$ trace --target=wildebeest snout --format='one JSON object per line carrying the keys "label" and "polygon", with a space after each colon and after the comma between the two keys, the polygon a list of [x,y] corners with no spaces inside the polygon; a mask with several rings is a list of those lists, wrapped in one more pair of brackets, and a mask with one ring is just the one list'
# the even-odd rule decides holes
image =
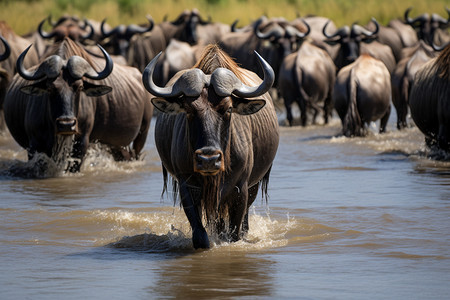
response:
{"label": "wildebeest snout", "polygon": [[194,171],[199,173],[205,176],[211,176],[215,175],[221,171],[225,170],[223,158],[223,153],[221,150],[207,147],[200,149],[196,150],[194,156]]}
{"label": "wildebeest snout", "polygon": [[61,118],[57,118],[56,121],[56,133],[62,135],[69,135],[76,134],[77,132],[77,119],[73,117],[65,117]]}

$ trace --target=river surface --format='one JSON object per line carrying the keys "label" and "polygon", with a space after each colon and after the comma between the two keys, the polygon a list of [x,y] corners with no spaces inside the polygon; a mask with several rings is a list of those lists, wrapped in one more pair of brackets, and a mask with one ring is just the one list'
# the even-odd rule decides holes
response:
{"label": "river surface", "polygon": [[399,132],[395,127],[393,114],[386,134],[380,135],[374,129],[366,138],[347,138],[340,136],[341,123],[335,117],[329,125],[287,128],[282,126],[280,145],[271,173],[268,202],[259,195],[251,209],[249,234],[242,242],[227,243],[212,239],[212,248],[205,251],[192,249],[190,227],[178,203],[174,205],[170,192],[161,197],[163,182],[159,159],[154,145],[153,122],[142,161],[115,163],[109,155],[96,146],[91,150],[79,175],[51,174],[47,176],[26,159],[26,153],[7,135],[0,138],[0,299],[162,299],[172,298],[191,299],[256,299],[448,299],[450,291],[450,163],[427,157],[423,136],[415,127]]}

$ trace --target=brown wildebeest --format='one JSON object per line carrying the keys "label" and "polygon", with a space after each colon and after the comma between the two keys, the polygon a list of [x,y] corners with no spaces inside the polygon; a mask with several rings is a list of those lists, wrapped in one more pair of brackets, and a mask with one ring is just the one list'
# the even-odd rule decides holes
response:
{"label": "brown wildebeest", "polygon": [[210,248],[209,238],[203,223],[203,216],[210,227],[217,232],[223,240],[238,241],[248,229],[248,209],[255,199],[260,185],[266,194],[270,170],[279,144],[279,132],[277,118],[271,97],[267,92],[274,82],[274,72],[266,61],[257,55],[264,72],[264,78],[262,82],[255,73],[238,67],[232,59],[215,45],[209,45],[206,49],[194,68],[178,72],[168,83],[167,87],[161,88],[154,84],[153,73],[159,55],[150,62],[143,74],[143,81],[147,90],[158,98],[152,98],[152,103],[163,112],[158,118],[155,129],[156,146],[162,161],[165,184],[167,180],[167,173],[170,173],[180,194],[183,207],[192,229],[193,248]]}
{"label": "brown wildebeest", "polygon": [[343,128],[343,134],[348,137],[353,136],[364,136],[366,132],[365,124],[374,121],[380,120],[380,132],[384,132],[389,118],[391,107],[391,81],[389,72],[383,62],[367,54],[362,54],[356,61],[351,64],[346,66],[339,71],[334,88],[333,97],[335,108],[342,122]]}

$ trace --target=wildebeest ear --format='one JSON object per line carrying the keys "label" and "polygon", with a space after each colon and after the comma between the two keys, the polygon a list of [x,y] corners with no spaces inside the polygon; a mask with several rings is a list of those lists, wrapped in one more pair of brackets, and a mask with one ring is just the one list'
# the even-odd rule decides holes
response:
{"label": "wildebeest ear", "polygon": [[185,111],[183,107],[177,102],[167,101],[167,100],[163,98],[156,97],[151,99],[152,104],[159,110],[162,112],[169,114],[177,114]]}
{"label": "wildebeest ear", "polygon": [[245,99],[236,97],[232,97],[233,107],[233,112],[243,115],[248,115],[253,114],[257,112],[265,106],[266,102],[264,99],[260,99],[250,100]]}
{"label": "wildebeest ear", "polygon": [[89,83],[90,82],[83,81],[83,85],[85,94],[90,97],[97,97],[105,95],[112,91],[112,88],[108,86],[102,85],[97,85]]}
{"label": "wildebeest ear", "polygon": [[48,92],[47,87],[45,80],[40,82],[39,82],[26,86],[20,88],[20,91],[28,95],[42,95],[47,93]]}
{"label": "wildebeest ear", "polygon": [[361,41],[365,43],[371,43],[376,40],[376,37],[366,37],[361,40]]}
{"label": "wildebeest ear", "polygon": [[325,39],[324,42],[331,46],[336,46],[334,45],[340,44],[340,39],[336,40]]}

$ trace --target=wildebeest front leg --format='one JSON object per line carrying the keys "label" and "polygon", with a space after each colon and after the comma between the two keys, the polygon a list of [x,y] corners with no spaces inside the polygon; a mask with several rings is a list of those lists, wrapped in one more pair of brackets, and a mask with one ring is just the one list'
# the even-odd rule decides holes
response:
{"label": "wildebeest front leg", "polygon": [[196,203],[200,203],[200,199],[194,199],[186,183],[182,182],[180,185],[180,192],[181,200],[183,207],[185,213],[191,226],[192,232],[192,237],[193,245],[195,249],[202,248],[209,248],[210,246],[208,236],[206,231],[202,223],[201,213],[199,208]]}
{"label": "wildebeest front leg", "polygon": [[71,155],[74,160],[70,162],[69,163],[67,170],[72,173],[78,172],[80,171],[83,160],[87,152],[87,150],[89,143],[89,137],[87,136],[83,136],[79,138],[76,138],[73,147],[72,151],[72,155]]}

